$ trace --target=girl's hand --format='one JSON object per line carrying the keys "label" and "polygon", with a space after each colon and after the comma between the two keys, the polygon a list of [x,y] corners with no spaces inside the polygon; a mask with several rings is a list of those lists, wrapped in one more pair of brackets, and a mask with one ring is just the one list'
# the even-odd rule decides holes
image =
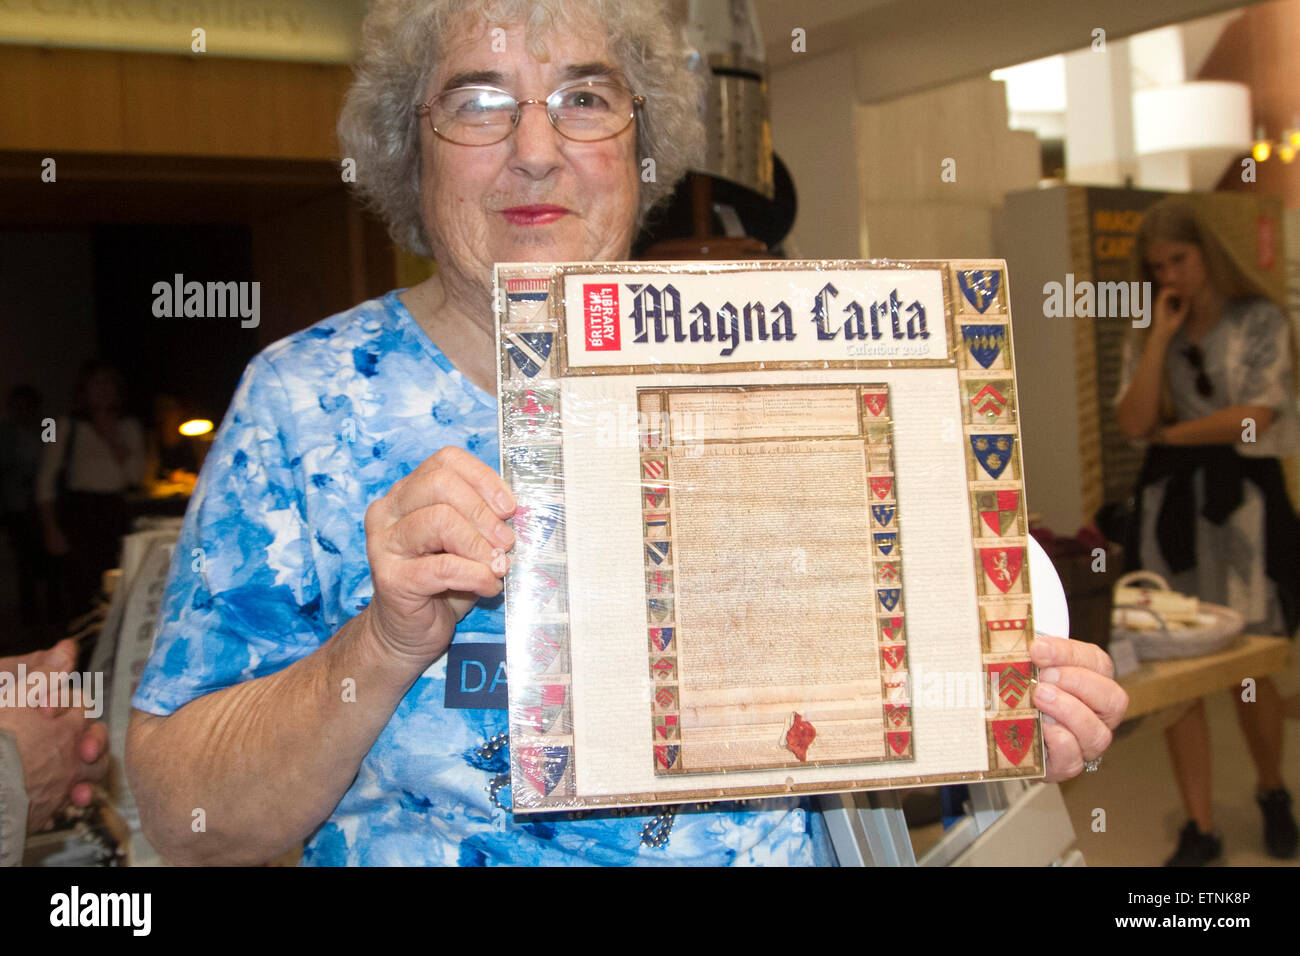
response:
{"label": "girl's hand", "polygon": [[1176,295],[1171,287],[1163,287],[1156,298],[1152,331],[1165,346],[1183,325],[1190,311],[1190,301]]}

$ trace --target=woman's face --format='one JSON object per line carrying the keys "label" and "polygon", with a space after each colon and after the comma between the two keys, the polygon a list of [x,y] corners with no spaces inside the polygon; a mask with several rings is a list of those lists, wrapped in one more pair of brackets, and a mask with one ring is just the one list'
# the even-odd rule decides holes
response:
{"label": "woman's face", "polygon": [[[597,142],[568,141],[551,125],[544,106],[524,106],[517,128],[502,142],[488,146],[463,146],[440,139],[422,118],[422,216],[439,266],[481,286],[489,282],[493,262],[524,261],[605,260],[625,258],[630,250],[637,211],[639,183],[635,153],[635,123],[613,138]],[[583,78],[598,78],[597,64],[616,69],[599,31],[554,33],[546,42],[547,61],[540,62],[527,53],[522,25],[506,26],[495,37],[483,23],[451,43],[426,93],[426,100],[446,89],[466,85],[489,85],[506,90],[519,99],[546,99],[556,88]]]}
{"label": "woman's face", "polygon": [[1174,294],[1188,301],[1195,299],[1207,283],[1207,274],[1203,256],[1199,247],[1193,243],[1173,240],[1154,239],[1148,244],[1146,259],[1159,289],[1170,288]]}

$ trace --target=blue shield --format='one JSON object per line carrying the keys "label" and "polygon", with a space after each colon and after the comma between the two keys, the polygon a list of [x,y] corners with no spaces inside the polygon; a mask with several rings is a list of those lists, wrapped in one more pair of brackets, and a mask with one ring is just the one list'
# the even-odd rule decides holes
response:
{"label": "blue shield", "polygon": [[519,749],[519,765],[524,776],[537,792],[545,796],[549,796],[563,777],[567,765],[569,752],[567,747],[530,747]]}
{"label": "blue shield", "polygon": [[670,627],[664,627],[662,628],[650,628],[650,632],[653,642],[660,652],[666,651],[672,640],[674,628]]}
{"label": "blue shield", "polygon": [[1015,436],[1010,434],[975,434],[970,436],[970,441],[974,455],[986,472],[994,479],[999,478],[1010,462]]}
{"label": "blue shield", "polygon": [[997,295],[1000,284],[1000,273],[995,270],[973,270],[958,272],[958,284],[965,298],[980,314],[984,313],[997,299]]}
{"label": "blue shield", "polygon": [[975,324],[977,325],[962,325],[962,336],[971,355],[983,368],[988,369],[997,358],[1005,343],[1006,327],[1001,325],[993,325]]}
{"label": "blue shield", "polygon": [[534,377],[551,353],[553,333],[518,333],[519,343],[507,343],[507,352],[511,359],[525,376]]}

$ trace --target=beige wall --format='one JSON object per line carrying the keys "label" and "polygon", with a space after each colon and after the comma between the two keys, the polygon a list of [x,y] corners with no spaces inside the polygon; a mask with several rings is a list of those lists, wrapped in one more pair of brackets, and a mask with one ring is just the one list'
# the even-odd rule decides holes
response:
{"label": "beige wall", "polygon": [[769,84],[773,147],[791,169],[799,204],[798,216],[786,245],[792,256],[804,258],[856,258],[862,254],[859,232],[860,195],[857,168],[852,84],[845,80],[853,71],[853,55],[846,50],[831,55],[805,58],[772,73]]}
{"label": "beige wall", "polygon": [[865,237],[863,256],[893,258],[982,258],[994,256],[992,215],[1007,192],[1037,186],[1041,165],[1039,146],[1033,133],[1008,131],[1004,84],[978,77],[929,92],[906,96],[881,104],[855,107],[858,170]]}
{"label": "beige wall", "polygon": [[[849,49],[824,55],[803,57],[770,73],[773,145],[791,170],[799,200],[799,214],[787,245],[791,254],[800,257],[884,257],[888,258],[985,257],[994,255],[992,213],[1006,192],[1036,186],[1040,168],[1039,147],[1033,133],[1008,131],[1004,84],[983,77],[869,106],[856,102],[851,82],[857,55]],[[948,183],[941,176],[945,158],[955,161],[956,180]]]}
{"label": "beige wall", "polygon": [[1007,260],[1012,303],[1012,317],[1026,496],[1030,513],[1040,516],[1044,525],[1059,534],[1068,535],[1090,520],[1096,494],[1085,487],[1081,451],[1085,434],[1091,433],[1095,447],[1095,409],[1087,407],[1094,421],[1086,422],[1080,412],[1078,364],[1091,356],[1079,353],[1080,330],[1086,320],[1044,317],[1042,288],[1049,281],[1061,282],[1076,258],[1070,244],[1071,204],[1082,201],[1082,190],[1055,188],[1010,194],[995,218],[995,236],[999,254]]}

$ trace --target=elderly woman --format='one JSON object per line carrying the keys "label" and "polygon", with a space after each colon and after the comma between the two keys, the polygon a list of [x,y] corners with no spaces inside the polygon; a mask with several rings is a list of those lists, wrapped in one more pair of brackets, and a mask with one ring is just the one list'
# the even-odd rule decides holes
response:
{"label": "elderly woman", "polygon": [[[495,261],[625,259],[639,222],[699,152],[698,90],[664,11],[641,0],[543,3],[380,0],[366,19],[363,55],[341,124],[344,152],[358,162],[359,183],[403,244],[438,261],[438,274],[414,288],[359,305],[271,346],[250,362],[205,465],[177,549],[153,657],[137,691],[128,752],[130,778],[149,840],[170,860],[200,863],[262,862],[305,842],[304,862],[316,864],[819,863],[833,860],[820,817],[802,800],[716,805],[666,818],[654,812],[516,819],[493,779],[508,768],[505,711],[445,707],[448,644],[503,641],[502,579],[508,570],[515,500],[499,476],[490,270]],[[1054,777],[1072,776],[1104,749],[1125,705],[1121,689],[1098,671],[1109,664],[1091,645],[1040,640],[1034,659],[1051,666],[1038,701],[1058,722],[1045,729]],[[642,182],[643,158],[653,159],[657,181]]]}

